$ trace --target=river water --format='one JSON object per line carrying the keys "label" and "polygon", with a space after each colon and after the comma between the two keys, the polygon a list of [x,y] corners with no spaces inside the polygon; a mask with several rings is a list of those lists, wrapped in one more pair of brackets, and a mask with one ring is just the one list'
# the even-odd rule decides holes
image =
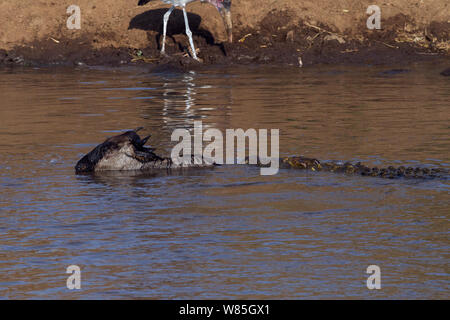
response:
{"label": "river water", "polygon": [[[389,67],[348,67],[320,66],[302,69],[270,67],[215,68],[187,73],[149,73],[142,69],[81,68],[77,69],[44,68],[2,69],[0,75],[0,298],[53,298],[75,299],[108,298],[212,298],[265,299],[340,298],[387,299],[449,298],[449,180],[383,179],[336,174],[282,170],[275,176],[261,176],[257,168],[241,166],[224,166],[181,174],[132,174],[74,175],[74,165],[80,157],[106,138],[124,130],[144,126],[143,134],[152,133],[150,144],[167,157],[175,143],[169,140],[175,128],[192,129],[194,120],[202,120],[204,128],[280,129],[280,155],[303,155],[325,160],[352,160],[374,165],[406,165],[440,167],[450,167],[450,80],[438,74],[447,65],[420,64],[407,66],[404,71],[389,71]],[[369,290],[366,285],[368,265],[379,265],[381,272],[381,290]],[[68,290],[66,268],[75,264],[81,268],[81,290]]]}

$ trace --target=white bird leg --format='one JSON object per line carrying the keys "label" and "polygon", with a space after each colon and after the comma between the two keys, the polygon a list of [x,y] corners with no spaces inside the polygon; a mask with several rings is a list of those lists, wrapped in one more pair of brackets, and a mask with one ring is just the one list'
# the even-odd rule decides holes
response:
{"label": "white bird leg", "polygon": [[185,23],[186,31],[187,37],[188,35],[190,45],[192,52],[193,57],[195,60],[199,60],[197,57],[196,52],[193,41],[192,34],[192,33],[189,26],[188,19],[185,7],[183,4],[183,11]]}
{"label": "white bird leg", "polygon": [[161,54],[165,54],[165,47],[167,28],[167,24],[170,16],[175,7],[176,6],[173,6],[165,13],[163,23],[163,41],[162,45]]}

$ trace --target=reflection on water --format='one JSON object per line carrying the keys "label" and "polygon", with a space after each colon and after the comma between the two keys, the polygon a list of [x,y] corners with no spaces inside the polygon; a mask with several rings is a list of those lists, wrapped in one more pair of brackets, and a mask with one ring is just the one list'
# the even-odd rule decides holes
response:
{"label": "reflection on water", "polygon": [[[438,75],[442,66],[418,65],[408,67],[409,72],[391,73],[385,68],[318,67],[309,69],[249,68],[190,72],[185,74],[148,74],[141,70],[69,69],[8,69],[0,71],[0,248],[0,298],[124,298],[128,297],[177,298],[448,298],[448,229],[449,181],[388,180],[331,174],[281,170],[276,176],[260,176],[257,167],[227,166],[168,175],[164,172],[140,173],[116,173],[75,176],[73,166],[80,157],[105,138],[123,130],[143,126],[146,133],[152,133],[151,143],[161,154],[168,155],[172,146],[170,135],[175,128],[192,128],[193,120],[202,120],[205,128],[280,128],[280,155],[301,154],[318,158],[360,161],[376,165],[415,165],[448,167],[450,163],[449,117],[450,81]],[[380,265],[382,274],[382,291],[369,291],[366,287],[366,267],[372,264]],[[66,289],[66,267],[72,264],[80,265],[82,274],[82,289],[76,292]]]}

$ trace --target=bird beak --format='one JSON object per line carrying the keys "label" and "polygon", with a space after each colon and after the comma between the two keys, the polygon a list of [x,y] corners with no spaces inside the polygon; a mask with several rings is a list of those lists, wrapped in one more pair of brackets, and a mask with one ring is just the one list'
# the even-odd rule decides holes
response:
{"label": "bird beak", "polygon": [[232,27],[232,26],[231,7],[225,7],[220,10],[220,13],[224,22],[224,23],[228,38],[228,42],[233,42]]}

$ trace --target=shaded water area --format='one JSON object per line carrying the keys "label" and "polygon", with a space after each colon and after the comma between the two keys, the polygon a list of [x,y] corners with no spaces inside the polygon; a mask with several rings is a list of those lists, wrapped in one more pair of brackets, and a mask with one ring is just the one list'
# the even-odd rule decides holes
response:
{"label": "shaded water area", "polygon": [[[194,120],[202,120],[205,128],[257,128],[280,128],[280,154],[309,156],[324,160],[351,160],[379,166],[398,165],[448,168],[450,164],[450,79],[438,75],[445,65],[410,65],[407,72],[388,72],[386,67],[319,67],[306,68],[246,67],[197,71],[184,74],[170,73],[150,74],[141,69],[0,69],[0,298],[258,298],[287,299],[316,298],[449,298],[449,180],[386,179],[319,172],[284,170],[273,176],[261,176],[257,168],[234,165],[194,171],[184,174],[130,174],[74,175],[74,165],[80,157],[106,138],[124,130],[144,125],[145,133],[152,133],[150,144],[167,157],[175,143],[169,140],[175,128],[192,128]],[[74,264],[81,267],[81,290],[67,290],[65,268]],[[366,268],[373,263],[381,268],[382,290],[368,290]]]}

